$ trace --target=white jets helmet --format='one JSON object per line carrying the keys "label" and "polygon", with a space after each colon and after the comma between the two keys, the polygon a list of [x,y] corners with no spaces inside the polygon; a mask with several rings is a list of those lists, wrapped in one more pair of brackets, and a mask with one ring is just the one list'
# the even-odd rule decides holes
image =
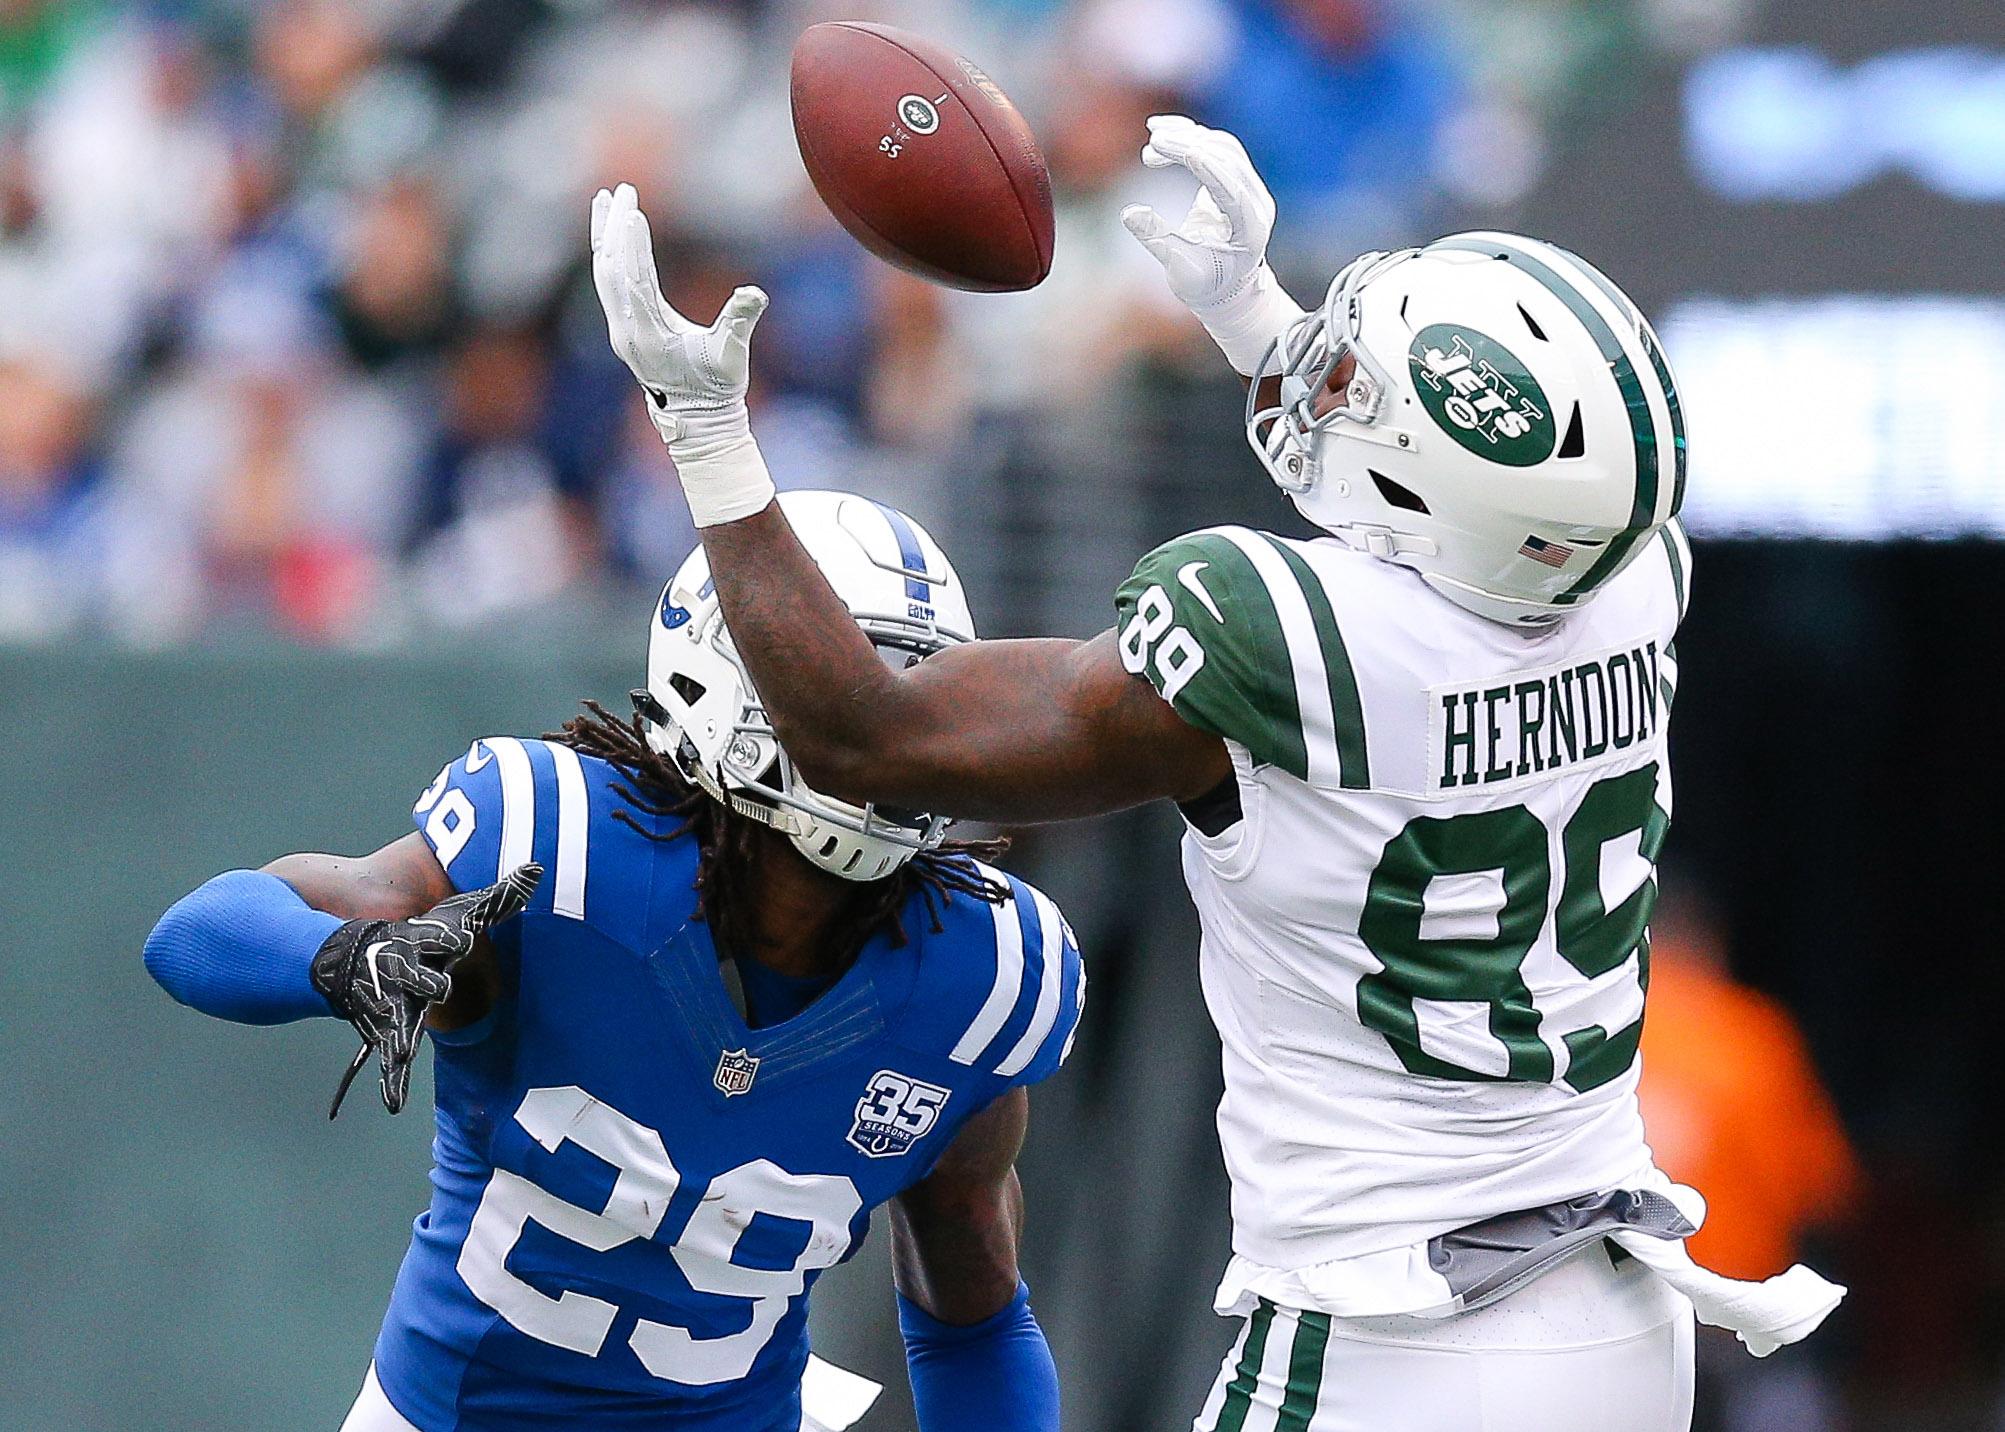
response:
{"label": "white jets helmet", "polygon": [[[787,835],[807,860],[843,878],[865,882],[886,877],[913,855],[939,845],[949,823],[945,817],[850,804],[811,790],[779,744],[725,625],[704,549],[699,545],[670,580],[652,617],[646,692],[634,692],[649,744],[715,800]],[[777,499],[794,531],[888,666],[899,670],[949,646],[975,639],[975,628],[960,581],[937,543],[916,522],[882,503],[837,492],[796,491]]]}
{"label": "white jets helmet", "polygon": [[1262,371],[1281,375],[1278,406],[1254,384],[1246,410],[1249,439],[1265,467],[1309,520],[1355,547],[1412,569],[1441,594],[1484,617],[1515,625],[1549,625],[1588,600],[1645,548],[1645,539],[1681,510],[1686,474],[1686,434],[1675,383],[1654,333],[1632,302],[1591,265],[1552,244],[1499,232],[1446,237],[1422,248],[1362,257],[1337,276],[1322,307],[1296,323],[1270,350]]}

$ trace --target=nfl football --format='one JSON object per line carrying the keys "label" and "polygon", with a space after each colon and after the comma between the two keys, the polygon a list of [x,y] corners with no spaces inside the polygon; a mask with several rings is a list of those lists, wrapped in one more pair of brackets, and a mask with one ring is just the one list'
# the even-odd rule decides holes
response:
{"label": "nfl football", "polygon": [[790,88],[793,123],[804,165],[819,195],[848,232],[874,254],[899,267],[952,287],[987,292],[1024,290],[1039,284],[1050,270],[1054,232],[1050,180],[1042,153],[1023,116],[980,68],[926,39],[886,25],[830,21],[805,30],[793,51]]}

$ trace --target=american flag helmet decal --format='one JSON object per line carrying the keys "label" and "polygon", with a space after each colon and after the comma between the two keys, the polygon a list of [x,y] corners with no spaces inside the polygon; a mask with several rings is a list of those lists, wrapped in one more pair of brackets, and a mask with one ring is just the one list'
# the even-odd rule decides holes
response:
{"label": "american flag helmet decal", "polygon": [[1575,548],[1561,543],[1549,542],[1534,535],[1528,537],[1519,550],[1520,554],[1555,569],[1563,568],[1575,554]]}

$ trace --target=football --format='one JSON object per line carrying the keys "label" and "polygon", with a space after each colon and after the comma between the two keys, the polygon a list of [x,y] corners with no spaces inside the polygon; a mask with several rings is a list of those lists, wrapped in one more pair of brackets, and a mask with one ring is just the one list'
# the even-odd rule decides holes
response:
{"label": "football", "polygon": [[805,30],[792,53],[790,92],[793,123],[804,165],[819,195],[846,230],[873,253],[900,268],[955,288],[986,292],[1020,291],[1038,285],[1050,271],[1055,233],[1050,182],[1043,155],[1026,121],[998,86],[976,65],[919,36],[886,25],[830,21]]}

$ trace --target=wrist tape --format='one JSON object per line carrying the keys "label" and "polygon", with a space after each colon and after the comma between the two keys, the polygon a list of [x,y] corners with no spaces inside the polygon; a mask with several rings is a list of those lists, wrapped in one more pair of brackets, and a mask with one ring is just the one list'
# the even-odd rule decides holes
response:
{"label": "wrist tape", "polygon": [[1257,377],[1255,370],[1277,338],[1306,314],[1285,291],[1271,268],[1263,264],[1239,291],[1219,303],[1192,310],[1236,371],[1245,377]]}
{"label": "wrist tape", "polygon": [[649,414],[667,445],[698,529],[735,521],[761,512],[774,498],[777,492],[750,428],[748,411],[742,402],[717,410],[676,414],[660,410],[649,393]]}

